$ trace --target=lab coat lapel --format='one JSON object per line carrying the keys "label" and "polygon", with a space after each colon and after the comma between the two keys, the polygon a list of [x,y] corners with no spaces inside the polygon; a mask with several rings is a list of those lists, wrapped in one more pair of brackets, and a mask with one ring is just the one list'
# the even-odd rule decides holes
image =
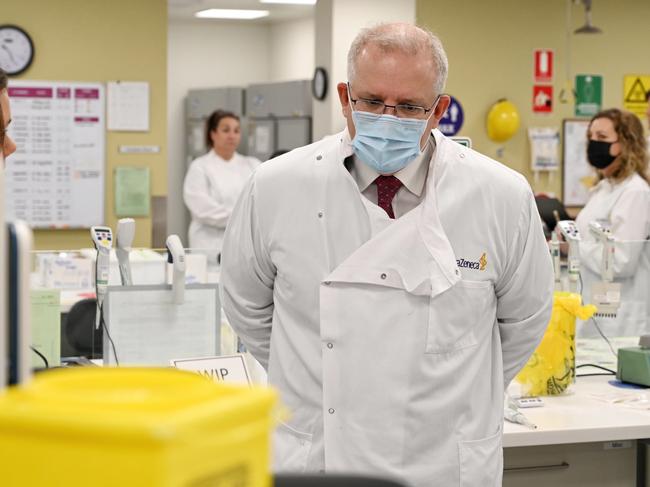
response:
{"label": "lab coat lapel", "polygon": [[435,184],[445,153],[444,139],[441,134],[429,169],[425,197],[422,204],[397,220],[391,220],[384,216],[375,212],[376,208],[370,202],[364,202],[372,230],[372,236],[338,266],[325,278],[325,282],[363,283],[403,289],[412,294],[435,296],[450,288],[460,279],[453,251],[440,222],[437,209]]}

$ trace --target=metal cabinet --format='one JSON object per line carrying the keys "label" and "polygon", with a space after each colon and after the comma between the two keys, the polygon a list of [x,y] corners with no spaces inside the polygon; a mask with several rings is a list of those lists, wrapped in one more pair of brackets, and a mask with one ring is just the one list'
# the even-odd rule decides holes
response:
{"label": "metal cabinet", "polygon": [[245,115],[245,89],[240,87],[224,87],[218,88],[189,90],[186,99],[186,163],[188,164],[197,157],[207,152],[205,141],[205,122],[213,111],[220,109],[233,112],[241,118],[242,140],[238,152],[246,154],[248,149],[247,136],[248,124]]}
{"label": "metal cabinet", "polygon": [[277,150],[289,150],[312,143],[312,112],[311,85],[309,80],[299,80],[286,82],[258,84],[250,85],[246,91],[246,102],[248,122],[248,154],[265,161]]}

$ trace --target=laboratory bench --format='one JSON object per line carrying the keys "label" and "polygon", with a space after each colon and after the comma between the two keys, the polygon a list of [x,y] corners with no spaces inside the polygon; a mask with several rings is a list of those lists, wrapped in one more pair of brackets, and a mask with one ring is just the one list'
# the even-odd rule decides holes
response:
{"label": "laboratory bench", "polygon": [[614,385],[616,377],[609,376],[580,377],[563,395],[543,397],[544,407],[521,409],[529,420],[536,425],[538,429],[531,429],[522,425],[505,422],[503,439],[504,453],[504,487],[548,487],[579,486],[602,487],[643,487],[650,486],[646,473],[647,456],[646,446],[650,437],[650,389],[631,389]]}

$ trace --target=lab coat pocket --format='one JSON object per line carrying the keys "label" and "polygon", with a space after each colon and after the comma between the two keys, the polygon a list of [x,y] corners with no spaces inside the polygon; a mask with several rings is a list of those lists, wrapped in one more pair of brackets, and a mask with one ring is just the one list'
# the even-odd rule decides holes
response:
{"label": "lab coat pocket", "polygon": [[459,442],[458,447],[459,453],[460,483],[460,487],[501,487],[503,468],[502,435],[500,427],[496,434],[483,439]]}
{"label": "lab coat pocket", "polygon": [[277,472],[301,472],[305,471],[312,444],[312,434],[300,432],[291,427],[287,423],[280,422],[273,436],[273,469]]}
{"label": "lab coat pocket", "polygon": [[431,354],[439,354],[452,352],[476,345],[478,336],[481,336],[480,325],[489,323],[490,328],[494,320],[489,317],[494,315],[496,299],[491,281],[474,281],[462,280],[444,292],[431,298],[429,302],[429,316],[425,352]]}

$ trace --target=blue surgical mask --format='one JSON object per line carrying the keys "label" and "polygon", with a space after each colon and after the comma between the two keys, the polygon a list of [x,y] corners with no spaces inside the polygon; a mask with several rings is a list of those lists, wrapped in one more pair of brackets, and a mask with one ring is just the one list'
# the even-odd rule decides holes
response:
{"label": "blue surgical mask", "polygon": [[407,119],[385,114],[379,115],[353,110],[352,115],[356,133],[352,143],[354,153],[365,163],[381,174],[392,174],[401,170],[421,154],[420,141],[429,119]]}

